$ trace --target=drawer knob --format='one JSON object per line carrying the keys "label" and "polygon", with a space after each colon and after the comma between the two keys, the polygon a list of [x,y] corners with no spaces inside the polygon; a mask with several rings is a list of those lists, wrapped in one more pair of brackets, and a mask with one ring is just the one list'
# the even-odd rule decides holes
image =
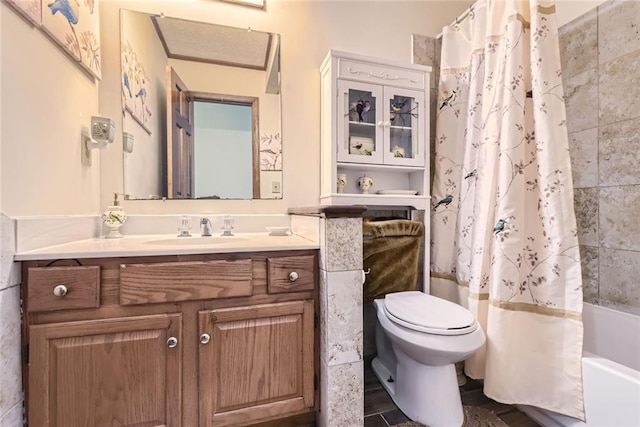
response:
{"label": "drawer knob", "polygon": [[173,348],[177,346],[178,344],[178,339],[175,337],[171,337],[167,340],[167,344],[169,348]]}
{"label": "drawer knob", "polygon": [[291,282],[295,282],[299,277],[298,273],[294,271],[289,273],[288,277]]}
{"label": "drawer knob", "polygon": [[53,292],[53,294],[57,297],[63,297],[68,293],[68,289],[66,285],[62,284],[63,285],[58,285],[54,287]]}
{"label": "drawer knob", "polygon": [[209,334],[205,333],[202,333],[200,337],[200,342],[201,344],[205,344],[209,343],[209,342],[211,338]]}

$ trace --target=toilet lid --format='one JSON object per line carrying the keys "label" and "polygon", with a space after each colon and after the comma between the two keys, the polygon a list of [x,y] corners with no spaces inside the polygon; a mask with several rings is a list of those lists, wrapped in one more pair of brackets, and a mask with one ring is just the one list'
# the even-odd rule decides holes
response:
{"label": "toilet lid", "polygon": [[477,329],[477,324],[471,312],[459,305],[443,299],[417,291],[386,294],[384,301],[384,305],[389,319],[398,324],[413,330],[442,335],[460,335],[470,333]]}

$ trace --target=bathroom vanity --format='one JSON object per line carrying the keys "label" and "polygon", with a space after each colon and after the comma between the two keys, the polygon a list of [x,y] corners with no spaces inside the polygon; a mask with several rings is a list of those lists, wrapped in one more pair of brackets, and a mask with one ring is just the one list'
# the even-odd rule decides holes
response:
{"label": "bathroom vanity", "polygon": [[212,249],[197,241],[191,246],[184,244],[170,255],[169,244],[138,252],[127,239],[114,243],[91,239],[83,249],[44,251],[22,254],[24,318],[23,326],[25,397],[29,424],[33,426],[234,426],[249,425],[305,415],[313,422],[317,401],[317,320],[318,256],[317,245],[300,243],[303,239],[290,235],[292,244],[271,244],[238,250],[231,247]]}

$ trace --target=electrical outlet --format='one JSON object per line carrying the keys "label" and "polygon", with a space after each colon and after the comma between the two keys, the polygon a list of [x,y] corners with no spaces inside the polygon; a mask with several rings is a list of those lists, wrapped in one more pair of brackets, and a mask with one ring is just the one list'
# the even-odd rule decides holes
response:
{"label": "electrical outlet", "polygon": [[280,182],[275,181],[273,182],[272,183],[272,193],[280,193],[281,191],[281,186]]}

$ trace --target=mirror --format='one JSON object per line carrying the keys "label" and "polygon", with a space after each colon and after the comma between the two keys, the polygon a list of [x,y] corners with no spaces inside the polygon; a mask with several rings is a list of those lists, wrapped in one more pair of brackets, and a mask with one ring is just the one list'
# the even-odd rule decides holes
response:
{"label": "mirror", "polygon": [[121,51],[121,86],[123,118],[124,193],[131,199],[269,199],[282,198],[282,161],[279,34],[174,18],[121,9],[120,13]]}

